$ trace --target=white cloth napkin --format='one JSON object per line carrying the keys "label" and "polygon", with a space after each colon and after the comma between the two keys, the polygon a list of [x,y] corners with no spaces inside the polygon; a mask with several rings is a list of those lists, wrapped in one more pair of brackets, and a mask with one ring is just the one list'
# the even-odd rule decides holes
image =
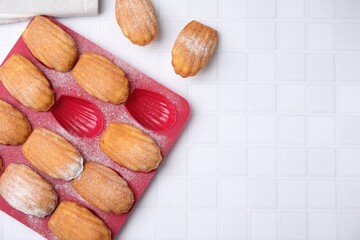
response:
{"label": "white cloth napkin", "polygon": [[37,15],[46,15],[56,17],[86,16],[90,16],[98,14],[99,10],[99,0],[0,0],[0,24],[8,23],[25,20]]}

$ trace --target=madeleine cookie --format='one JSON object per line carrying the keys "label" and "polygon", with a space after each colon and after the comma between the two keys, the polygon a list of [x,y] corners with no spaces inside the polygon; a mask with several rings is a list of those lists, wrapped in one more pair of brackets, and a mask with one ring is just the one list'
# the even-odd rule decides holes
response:
{"label": "madeleine cookie", "polygon": [[83,170],[83,158],[74,146],[70,142],[60,135],[45,128],[36,128],[22,147],[22,151],[26,159],[30,161],[37,169],[54,178],[68,181],[78,177]]}
{"label": "madeleine cookie", "polygon": [[84,163],[84,170],[80,176],[72,182],[73,187],[82,198],[93,206],[105,212],[111,212],[117,214],[128,212],[133,204],[134,200],[134,195],[132,191],[125,180],[114,171],[109,168],[97,163],[91,162]]}
{"label": "madeleine cookie", "polygon": [[50,214],[55,209],[58,200],[58,196],[51,184],[28,167],[22,164],[15,164],[11,163],[6,169],[0,179],[0,194],[9,205],[18,210],[28,215],[33,215],[39,217],[44,217]]}
{"label": "madeleine cookie", "polygon": [[104,57],[100,55],[88,52],[86,52],[81,55],[79,60],[76,65],[72,71],[72,75],[78,83],[86,92],[95,97],[105,102],[108,102],[114,104],[120,104],[126,101],[128,97],[129,93],[129,83],[127,78],[123,70],[109,60]]}
{"label": "madeleine cookie", "polygon": [[176,73],[180,75],[185,78],[191,76],[195,75],[206,65],[213,54],[217,45],[218,37],[217,31],[205,25],[193,20],[181,31],[176,40],[172,50],[172,64]]}
{"label": "madeleine cookie", "polygon": [[113,160],[122,166],[134,171],[148,172],[157,168],[162,160],[162,157],[160,149],[152,138],[139,129],[124,123],[110,123],[103,134],[100,140],[100,146],[101,150]]}
{"label": "madeleine cookie", "polygon": [[13,54],[5,63],[0,69],[0,79],[7,90],[11,95],[23,105],[38,111],[48,111],[55,102],[54,97],[54,93],[52,89],[48,80],[32,62],[26,58],[19,54]]}
{"label": "madeleine cookie", "polygon": [[150,0],[116,0],[115,12],[117,21],[124,35],[133,43],[142,46],[149,44],[157,35],[157,30],[158,26],[156,17],[155,12]]}
{"label": "madeleine cookie", "polygon": [[24,114],[9,104],[2,100],[0,100],[0,144],[13,145],[18,145],[24,143],[29,136],[31,132],[31,126]]}
{"label": "madeleine cookie", "polygon": [[33,55],[40,61],[49,68],[53,69],[60,72],[66,72],[70,71],[76,62],[78,55],[78,51],[75,43],[71,36],[65,32],[62,28],[47,18],[42,16],[38,16],[33,19],[29,25],[25,30],[22,35],[23,40]]}
{"label": "madeleine cookie", "polygon": [[96,216],[89,210],[83,206],[77,203],[68,201],[62,201],[52,215],[48,223],[48,226],[50,230],[55,236],[61,240],[111,240],[111,232],[102,220]]}

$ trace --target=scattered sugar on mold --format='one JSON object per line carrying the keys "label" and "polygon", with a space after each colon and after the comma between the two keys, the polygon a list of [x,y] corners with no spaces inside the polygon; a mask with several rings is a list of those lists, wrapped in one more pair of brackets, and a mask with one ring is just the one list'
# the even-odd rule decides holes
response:
{"label": "scattered sugar on mold", "polygon": [[69,196],[73,198],[79,198],[79,197],[77,193],[73,188],[71,184],[71,182],[58,182],[54,184],[54,189],[59,193],[63,195],[65,195]]}
{"label": "scattered sugar on mold", "polygon": [[38,232],[43,231],[41,230],[47,227],[45,221],[42,220],[44,219],[34,216],[28,215],[26,221],[27,219],[27,222],[31,228]]}

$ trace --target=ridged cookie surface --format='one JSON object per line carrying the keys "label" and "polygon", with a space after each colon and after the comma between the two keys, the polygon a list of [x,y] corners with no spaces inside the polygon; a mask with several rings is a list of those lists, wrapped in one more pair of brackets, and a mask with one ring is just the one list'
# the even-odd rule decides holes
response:
{"label": "ridged cookie surface", "polygon": [[55,209],[58,200],[58,196],[51,184],[28,167],[22,164],[17,164],[11,163],[6,169],[0,179],[0,194],[9,205],[18,210],[26,214],[40,217],[44,217],[50,214]]}
{"label": "ridged cookie surface", "polygon": [[54,103],[54,93],[52,89],[48,80],[32,62],[26,58],[19,54],[13,54],[5,63],[0,69],[0,80],[10,94],[22,104],[27,107],[31,108],[38,111],[48,111]]}
{"label": "ridged cookie surface", "polygon": [[117,21],[124,35],[133,43],[142,46],[149,44],[157,35],[157,30],[158,26],[156,17],[154,9],[150,0],[116,0],[115,12]]}
{"label": "ridged cookie surface", "polygon": [[94,53],[85,52],[80,56],[79,60],[76,65],[72,71],[72,75],[78,83],[86,92],[95,97],[105,102],[108,102],[114,104],[120,104],[126,101],[129,94],[129,83],[127,78],[123,70],[109,60],[102,56]]}
{"label": "ridged cookie surface", "polygon": [[132,191],[129,187],[127,182],[113,170],[100,164],[92,162],[87,162],[84,166],[84,170],[80,176],[72,182],[73,187],[82,198],[89,203],[99,209],[105,212],[111,212],[117,214],[123,213],[129,211],[134,201],[134,196]]}
{"label": "ridged cookie surface", "polygon": [[70,142],[60,135],[45,128],[36,128],[22,147],[22,151],[27,160],[29,160],[37,169],[54,178],[69,181],[79,176],[83,169],[83,158],[74,146]]}
{"label": "ridged cookie surface", "polygon": [[70,71],[76,62],[78,56],[78,52],[77,47],[74,41],[71,36],[66,33],[62,28],[45,17],[37,16],[32,21],[26,29],[22,35],[23,40],[33,55],[41,62],[49,68],[53,69],[60,72],[66,72]]}
{"label": "ridged cookie surface", "polygon": [[0,100],[0,144],[13,145],[18,145],[24,143],[30,134],[31,132],[31,126],[29,122],[23,113],[15,108],[13,106],[2,100]]}
{"label": "ridged cookie surface", "polygon": [[102,220],[96,216],[86,208],[78,203],[67,201],[62,201],[57,208],[51,217],[48,223],[48,226],[50,230],[55,236],[61,240],[111,240],[111,232]]}
{"label": "ridged cookie surface", "polygon": [[105,154],[122,166],[134,171],[148,172],[157,168],[162,159],[161,150],[153,139],[142,131],[130,125],[123,123],[110,123],[103,134],[100,140],[100,147]]}
{"label": "ridged cookie surface", "polygon": [[172,50],[172,64],[174,68],[175,72],[183,77],[187,77],[196,75],[208,62],[212,56],[215,50],[217,44],[218,38],[217,31],[203,24],[193,20],[181,31],[176,40]]}

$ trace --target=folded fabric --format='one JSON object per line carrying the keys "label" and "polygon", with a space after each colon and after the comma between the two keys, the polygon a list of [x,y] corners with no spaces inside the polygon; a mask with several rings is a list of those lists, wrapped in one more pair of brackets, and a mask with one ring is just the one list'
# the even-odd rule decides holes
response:
{"label": "folded fabric", "polygon": [[37,15],[46,15],[56,17],[88,16],[96,15],[99,11],[99,0],[0,0],[0,24],[8,23],[25,20]]}

